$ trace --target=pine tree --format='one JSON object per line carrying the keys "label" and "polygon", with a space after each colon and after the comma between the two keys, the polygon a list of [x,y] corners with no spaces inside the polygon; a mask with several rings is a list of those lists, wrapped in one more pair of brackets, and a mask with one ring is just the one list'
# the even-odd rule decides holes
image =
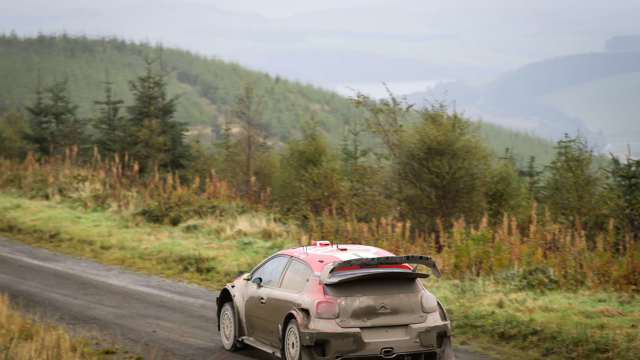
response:
{"label": "pine tree", "polygon": [[370,153],[369,149],[362,145],[362,141],[363,135],[366,130],[363,125],[355,118],[350,125],[345,130],[345,136],[344,134],[341,150],[343,163],[345,168],[345,172],[347,175],[353,172],[353,170],[361,164],[362,160],[366,158]]}
{"label": "pine tree", "polygon": [[527,179],[527,185],[530,195],[534,200],[539,202],[540,200],[541,174],[542,176],[543,171],[537,169],[535,156],[530,156],[527,165],[526,169],[520,171],[520,175]]}
{"label": "pine tree", "polygon": [[264,109],[264,98],[256,93],[255,85],[251,84],[245,84],[242,93],[237,99],[232,111],[234,117],[242,131],[241,136],[242,148],[244,167],[244,177],[243,192],[247,198],[252,199],[255,194],[253,194],[255,187],[255,176],[256,160],[261,153],[265,151],[267,130],[262,117]]}
{"label": "pine tree", "polygon": [[611,207],[611,216],[619,221],[618,223],[623,232],[631,235],[634,241],[640,241],[640,159],[634,159],[627,157],[626,162],[622,162],[619,158],[612,156],[612,166],[608,173],[610,178],[609,189],[613,196],[613,203]]}
{"label": "pine tree", "polygon": [[148,170],[156,166],[166,169],[180,169],[186,166],[190,158],[190,150],[184,139],[186,130],[185,125],[174,120],[178,97],[168,97],[166,75],[164,69],[154,70],[154,61],[146,59],[145,73],[130,82],[130,89],[133,94],[134,102],[127,108],[129,128],[132,141],[130,148],[131,156],[140,162],[143,170]]}
{"label": "pine tree", "polygon": [[587,225],[593,220],[593,216],[598,210],[598,196],[601,185],[601,180],[594,166],[592,150],[588,146],[586,140],[580,137],[572,138],[565,134],[564,138],[558,141],[556,148],[556,156],[548,167],[549,175],[544,184],[544,202],[554,215],[560,219],[569,223]]}
{"label": "pine tree", "polygon": [[525,216],[528,209],[526,184],[523,178],[519,176],[514,155],[511,150],[507,148],[504,155],[500,158],[495,166],[491,169],[487,186],[487,208],[490,220],[496,223],[502,220],[504,213],[508,214],[512,216]]}
{"label": "pine tree", "polygon": [[30,132],[24,135],[26,139],[35,146],[37,152],[42,155],[49,155],[51,150],[50,141],[53,137],[53,122],[48,113],[40,78],[38,73],[38,80],[34,102],[29,106],[27,106],[27,111],[29,115]]}
{"label": "pine tree", "polygon": [[94,119],[94,127],[97,133],[95,142],[101,152],[107,155],[117,153],[123,154],[131,144],[131,142],[128,124],[125,117],[120,114],[121,107],[124,101],[119,99],[114,98],[112,87],[113,83],[107,77],[104,83],[105,89],[104,99],[93,102],[98,108],[99,115]]}
{"label": "pine tree", "polygon": [[27,107],[30,117],[31,133],[27,138],[35,145],[40,154],[45,155],[62,154],[65,149],[75,145],[83,145],[85,141],[84,136],[85,126],[85,122],[77,116],[77,105],[73,104],[68,93],[68,84],[66,80],[56,82],[42,91],[39,85],[36,91],[36,97],[34,102],[31,106]]}
{"label": "pine tree", "polygon": [[242,161],[239,157],[238,143],[234,141],[232,130],[231,116],[228,112],[224,117],[222,126],[219,135],[214,144],[214,148],[216,156],[216,170],[223,179],[237,187],[240,176],[240,170],[237,164]]}

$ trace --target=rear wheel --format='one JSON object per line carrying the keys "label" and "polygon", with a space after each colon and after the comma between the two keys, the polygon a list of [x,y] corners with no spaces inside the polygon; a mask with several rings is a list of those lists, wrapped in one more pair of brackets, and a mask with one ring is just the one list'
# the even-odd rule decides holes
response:
{"label": "rear wheel", "polygon": [[310,349],[302,346],[300,332],[298,322],[294,319],[288,323],[285,333],[283,344],[283,358],[286,360],[307,360],[311,358],[309,353]]}
{"label": "rear wheel", "polygon": [[441,355],[441,359],[444,360],[454,360],[456,359],[455,354],[453,350],[450,337],[449,337],[445,340],[444,344],[443,348],[444,348]]}
{"label": "rear wheel", "polygon": [[238,349],[237,326],[237,320],[235,315],[235,311],[232,302],[228,302],[224,304],[220,313],[220,331],[221,341],[225,349],[229,351],[234,351]]}

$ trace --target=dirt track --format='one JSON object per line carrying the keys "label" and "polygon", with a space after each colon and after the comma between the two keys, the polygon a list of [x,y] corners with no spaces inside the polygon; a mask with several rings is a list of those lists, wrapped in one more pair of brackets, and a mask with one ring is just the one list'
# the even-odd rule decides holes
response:
{"label": "dirt track", "polygon": [[[67,325],[77,331],[100,335],[123,345],[132,351],[156,359],[214,359],[218,360],[271,359],[259,351],[250,349],[231,354],[222,348],[216,328],[215,293],[202,288],[135,273],[30,247],[4,238],[0,238],[0,293],[7,293],[14,302],[28,310]],[[487,357],[458,349],[457,354],[458,360],[479,360]]]}

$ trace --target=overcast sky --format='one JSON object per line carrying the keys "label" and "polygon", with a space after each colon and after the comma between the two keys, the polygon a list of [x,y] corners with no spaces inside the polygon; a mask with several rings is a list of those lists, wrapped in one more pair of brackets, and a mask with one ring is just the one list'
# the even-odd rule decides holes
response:
{"label": "overcast sky", "polygon": [[595,0],[454,0],[440,1],[418,0],[331,0],[313,1],[291,0],[121,0],[102,1],[82,0],[0,0],[0,32],[8,32],[14,30],[20,34],[63,32],[93,36],[114,35],[129,39],[156,41],[218,57],[289,77],[331,87],[337,84],[361,84],[384,81],[408,84],[450,79],[486,80],[500,72],[540,59],[582,52],[601,51],[604,43],[610,36],[640,33],[640,0],[609,1]]}

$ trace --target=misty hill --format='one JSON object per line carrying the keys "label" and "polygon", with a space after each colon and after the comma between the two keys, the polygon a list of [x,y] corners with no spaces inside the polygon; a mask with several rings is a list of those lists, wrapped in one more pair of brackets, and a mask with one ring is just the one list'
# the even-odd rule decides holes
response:
{"label": "misty hill", "polygon": [[636,52],[640,52],[640,35],[627,35],[625,36],[616,36],[609,39],[605,44],[606,49],[609,51]]}
{"label": "misty hill", "polygon": [[[265,109],[264,116],[272,137],[284,142],[299,130],[301,122],[313,116],[336,145],[341,141],[345,126],[352,119],[363,116],[362,112],[354,108],[349,100],[335,93],[312,86],[279,78],[245,68],[240,65],[202,56],[178,49],[164,48],[142,43],[132,43],[117,39],[94,39],[63,36],[42,36],[24,39],[13,36],[0,36],[0,109],[21,108],[31,102],[39,79],[44,85],[56,80],[68,79],[72,99],[79,105],[80,115],[87,116],[94,114],[93,101],[103,96],[103,83],[107,77],[114,83],[115,94],[127,102],[131,100],[127,82],[143,71],[145,56],[157,57],[161,55],[162,62],[169,72],[169,94],[180,96],[177,114],[178,120],[187,123],[195,130],[208,132],[219,127],[245,82],[251,82],[264,97]],[[501,154],[508,146],[522,159],[533,154],[543,162],[547,161],[553,152],[552,144],[536,137],[488,124],[482,124],[481,131],[496,152]]]}
{"label": "misty hill", "polygon": [[[609,51],[560,57],[529,64],[500,76],[490,83],[475,87],[460,82],[441,85],[436,91],[446,91],[449,98],[455,100],[459,108],[488,121],[511,127],[523,128],[545,137],[556,138],[565,132],[574,134],[580,132],[602,151],[621,153],[626,152],[626,145],[630,144],[635,154],[640,152],[640,122],[636,119],[640,109],[638,98],[640,87],[640,52],[630,51]],[[429,96],[424,93],[410,95],[410,99],[416,100]]]}

